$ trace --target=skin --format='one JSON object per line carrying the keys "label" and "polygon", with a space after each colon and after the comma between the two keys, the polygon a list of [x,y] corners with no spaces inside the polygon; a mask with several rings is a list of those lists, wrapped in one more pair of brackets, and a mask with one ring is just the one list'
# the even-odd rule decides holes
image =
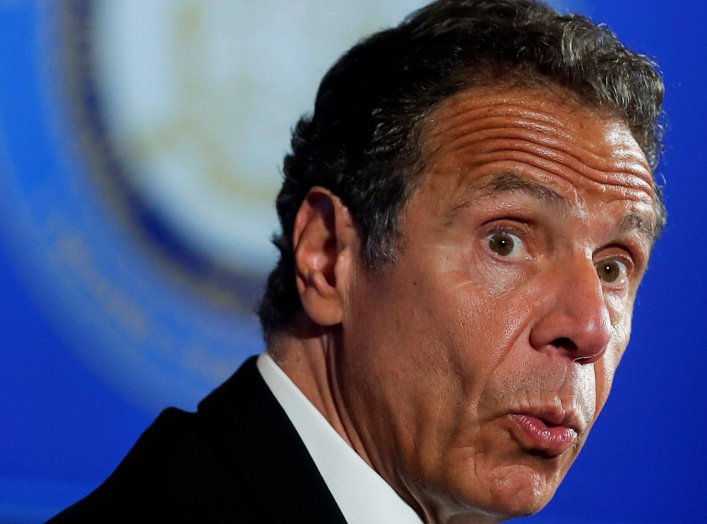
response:
{"label": "skin", "polygon": [[[615,372],[629,340],[633,303],[652,248],[656,218],[651,170],[625,123],[581,105],[560,89],[509,88],[502,90],[478,87],[450,97],[428,117],[423,134],[425,176],[400,217],[403,240],[396,262],[374,271],[364,268],[360,256],[361,239],[354,219],[335,194],[315,187],[304,201],[296,221],[294,237],[297,281],[304,313],[294,330],[278,337],[270,350],[279,364],[350,445],[428,522],[494,522],[539,511],[550,499],[581,448],[608,397]],[[537,426],[558,425],[560,441],[537,437]]]}

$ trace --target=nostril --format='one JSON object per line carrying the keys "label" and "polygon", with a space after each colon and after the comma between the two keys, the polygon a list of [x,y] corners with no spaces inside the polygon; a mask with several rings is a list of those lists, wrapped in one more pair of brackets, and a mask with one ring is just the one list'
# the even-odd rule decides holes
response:
{"label": "nostril", "polygon": [[562,337],[552,340],[551,345],[557,348],[566,350],[572,352],[576,352],[578,348],[576,344],[570,339],[566,337]]}

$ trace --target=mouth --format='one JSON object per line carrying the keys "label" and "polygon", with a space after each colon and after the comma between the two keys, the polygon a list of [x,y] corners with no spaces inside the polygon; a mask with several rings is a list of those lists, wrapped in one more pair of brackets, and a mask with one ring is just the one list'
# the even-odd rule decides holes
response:
{"label": "mouth", "polygon": [[576,414],[572,412],[565,412],[555,408],[543,410],[534,410],[508,414],[513,424],[512,431],[519,444],[526,450],[545,457],[554,458],[563,454],[576,444],[581,430],[581,425]]}

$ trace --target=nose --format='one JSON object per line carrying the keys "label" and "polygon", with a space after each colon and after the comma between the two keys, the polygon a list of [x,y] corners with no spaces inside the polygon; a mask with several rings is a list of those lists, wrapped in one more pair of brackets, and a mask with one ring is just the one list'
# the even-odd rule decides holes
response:
{"label": "nose", "polygon": [[540,301],[546,305],[543,313],[531,331],[530,338],[531,346],[539,351],[559,351],[576,362],[584,364],[595,362],[603,356],[611,338],[612,326],[602,286],[592,261],[585,259],[554,273],[551,284],[546,287]]}

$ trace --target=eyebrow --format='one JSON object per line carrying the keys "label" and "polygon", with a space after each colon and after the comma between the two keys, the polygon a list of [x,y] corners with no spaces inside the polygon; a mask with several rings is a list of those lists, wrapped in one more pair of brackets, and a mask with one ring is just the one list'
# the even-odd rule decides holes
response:
{"label": "eyebrow", "polygon": [[654,244],[660,234],[660,233],[655,222],[642,215],[634,213],[628,213],[621,221],[619,225],[619,230],[623,233],[627,233],[635,230],[647,239],[650,245]]}
{"label": "eyebrow", "polygon": [[[552,189],[539,183],[514,173],[503,173],[494,177],[489,181],[479,187],[480,196],[486,197],[501,193],[514,192],[521,192],[531,195],[539,200],[554,206],[566,207],[568,203],[564,197]],[[618,230],[623,234],[627,234],[636,231],[647,240],[648,244],[653,245],[660,233],[654,220],[641,214],[635,213],[629,213],[621,219]]]}
{"label": "eyebrow", "polygon": [[470,205],[473,200],[480,198],[487,198],[504,193],[515,192],[525,193],[545,203],[566,208],[569,204],[564,197],[552,189],[539,183],[514,173],[506,172],[494,176],[489,180],[485,180],[465,185],[457,195],[461,197],[457,204],[446,213],[446,223],[451,223],[458,212]]}
{"label": "eyebrow", "polygon": [[560,204],[566,204],[566,200],[563,196],[546,186],[513,173],[504,173],[494,177],[478,189],[481,191],[481,196],[490,196],[494,194],[512,192],[522,192],[527,193],[544,202],[555,205]]}

